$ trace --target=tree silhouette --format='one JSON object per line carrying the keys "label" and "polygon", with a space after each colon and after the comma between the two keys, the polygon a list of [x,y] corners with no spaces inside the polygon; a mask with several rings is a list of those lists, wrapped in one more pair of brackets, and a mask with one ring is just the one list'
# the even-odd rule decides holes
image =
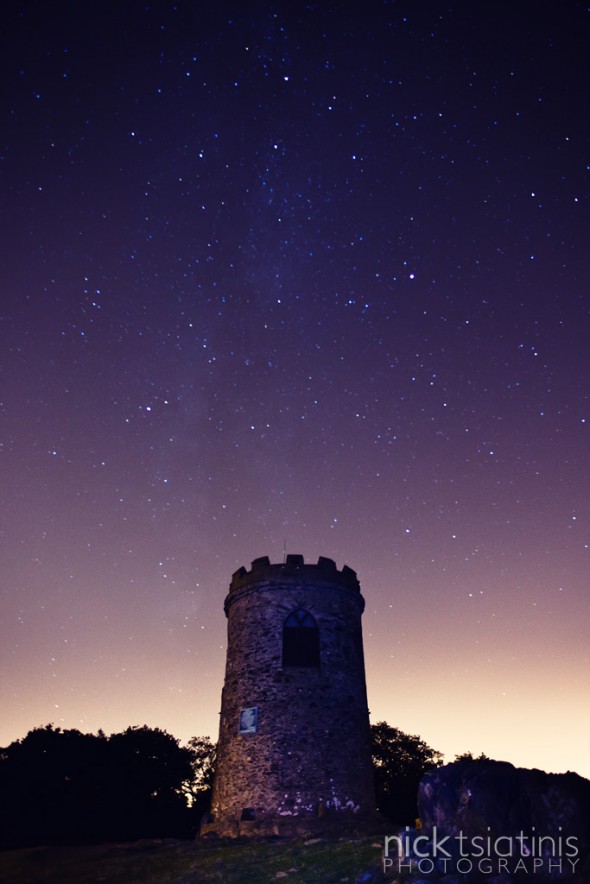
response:
{"label": "tree silhouette", "polygon": [[184,782],[183,791],[187,798],[189,805],[193,810],[195,816],[198,821],[209,808],[216,760],[216,747],[208,737],[192,737],[188,743],[188,747],[192,753],[192,778]]}
{"label": "tree silhouette", "polygon": [[103,819],[110,839],[131,840],[142,837],[171,837],[183,832],[187,837],[187,804],[182,791],[184,782],[193,777],[192,754],[189,749],[180,747],[176,739],[165,731],[143,727],[131,727],[122,733],[114,734],[108,740],[108,765],[104,771],[105,776],[102,800]]}
{"label": "tree silhouette", "polygon": [[76,730],[62,731],[49,726],[31,731],[23,740],[14,743],[0,752],[0,792],[2,799],[0,810],[0,830],[3,845],[51,843],[62,840],[78,841],[82,832],[91,828],[98,787],[98,774],[104,763],[104,736],[85,735]]}
{"label": "tree silhouette", "polygon": [[470,751],[467,751],[456,755],[454,761],[457,762],[461,762],[468,761],[473,762],[488,761],[493,760],[483,753],[478,756],[474,756]]}
{"label": "tree silhouette", "polygon": [[[194,837],[199,817],[205,808],[211,772],[207,766],[207,751],[213,748],[206,738],[194,738],[194,746],[180,747],[177,740],[165,731],[146,727],[133,727],[112,736],[84,734],[76,730],[62,730],[49,725],[29,732],[25,738],[0,751],[0,847],[30,846],[40,844],[69,844],[157,837]],[[192,790],[200,799],[189,803],[186,797]]]}
{"label": "tree silhouette", "polygon": [[394,822],[402,825],[413,824],[417,816],[417,802],[418,784],[427,771],[442,764],[443,758],[441,753],[427,745],[420,737],[406,734],[383,721],[371,726],[372,750],[377,802],[378,809]]}

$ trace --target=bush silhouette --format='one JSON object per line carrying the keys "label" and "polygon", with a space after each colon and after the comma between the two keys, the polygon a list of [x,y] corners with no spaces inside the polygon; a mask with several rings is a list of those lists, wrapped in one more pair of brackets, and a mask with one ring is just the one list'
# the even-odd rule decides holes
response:
{"label": "bush silhouette", "polygon": [[108,737],[104,733],[84,734],[77,730],[62,730],[49,725],[29,732],[25,738],[0,751],[0,844],[4,847],[30,846],[41,844],[70,844],[157,837],[193,837],[205,804],[208,784],[201,771],[214,749],[206,738],[194,738],[196,748],[180,747],[177,740],[165,731],[146,727],[134,727]]}

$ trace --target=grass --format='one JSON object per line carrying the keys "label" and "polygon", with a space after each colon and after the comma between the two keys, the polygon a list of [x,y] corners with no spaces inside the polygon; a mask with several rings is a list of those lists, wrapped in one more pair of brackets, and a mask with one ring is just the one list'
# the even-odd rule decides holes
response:
{"label": "grass", "polygon": [[117,884],[197,884],[209,882],[264,884],[273,881],[284,881],[288,884],[328,884],[345,881],[352,882],[368,873],[367,880],[380,870],[382,844],[376,839],[317,841],[235,842],[211,845],[203,842],[145,841],[128,844],[110,844],[80,847],[42,847],[0,852],[0,883],[5,884],[51,884],[88,884],[98,882]]}

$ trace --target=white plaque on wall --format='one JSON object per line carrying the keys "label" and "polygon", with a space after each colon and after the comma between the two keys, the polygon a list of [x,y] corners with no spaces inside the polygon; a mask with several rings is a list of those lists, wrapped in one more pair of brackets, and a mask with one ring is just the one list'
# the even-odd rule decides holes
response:
{"label": "white plaque on wall", "polygon": [[257,733],[258,707],[249,707],[251,708],[242,709],[239,714],[239,734],[241,735]]}

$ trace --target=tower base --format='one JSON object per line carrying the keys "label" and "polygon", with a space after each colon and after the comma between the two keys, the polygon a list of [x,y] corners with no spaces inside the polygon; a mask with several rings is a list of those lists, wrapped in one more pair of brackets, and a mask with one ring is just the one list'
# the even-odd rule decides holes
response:
{"label": "tower base", "polygon": [[199,837],[240,838],[276,838],[295,839],[321,837],[331,838],[358,835],[378,834],[383,830],[384,820],[377,812],[373,814],[358,814],[342,812],[327,812],[321,816],[270,816],[258,819],[233,819],[226,817],[217,821],[208,814],[202,821],[199,832]]}

